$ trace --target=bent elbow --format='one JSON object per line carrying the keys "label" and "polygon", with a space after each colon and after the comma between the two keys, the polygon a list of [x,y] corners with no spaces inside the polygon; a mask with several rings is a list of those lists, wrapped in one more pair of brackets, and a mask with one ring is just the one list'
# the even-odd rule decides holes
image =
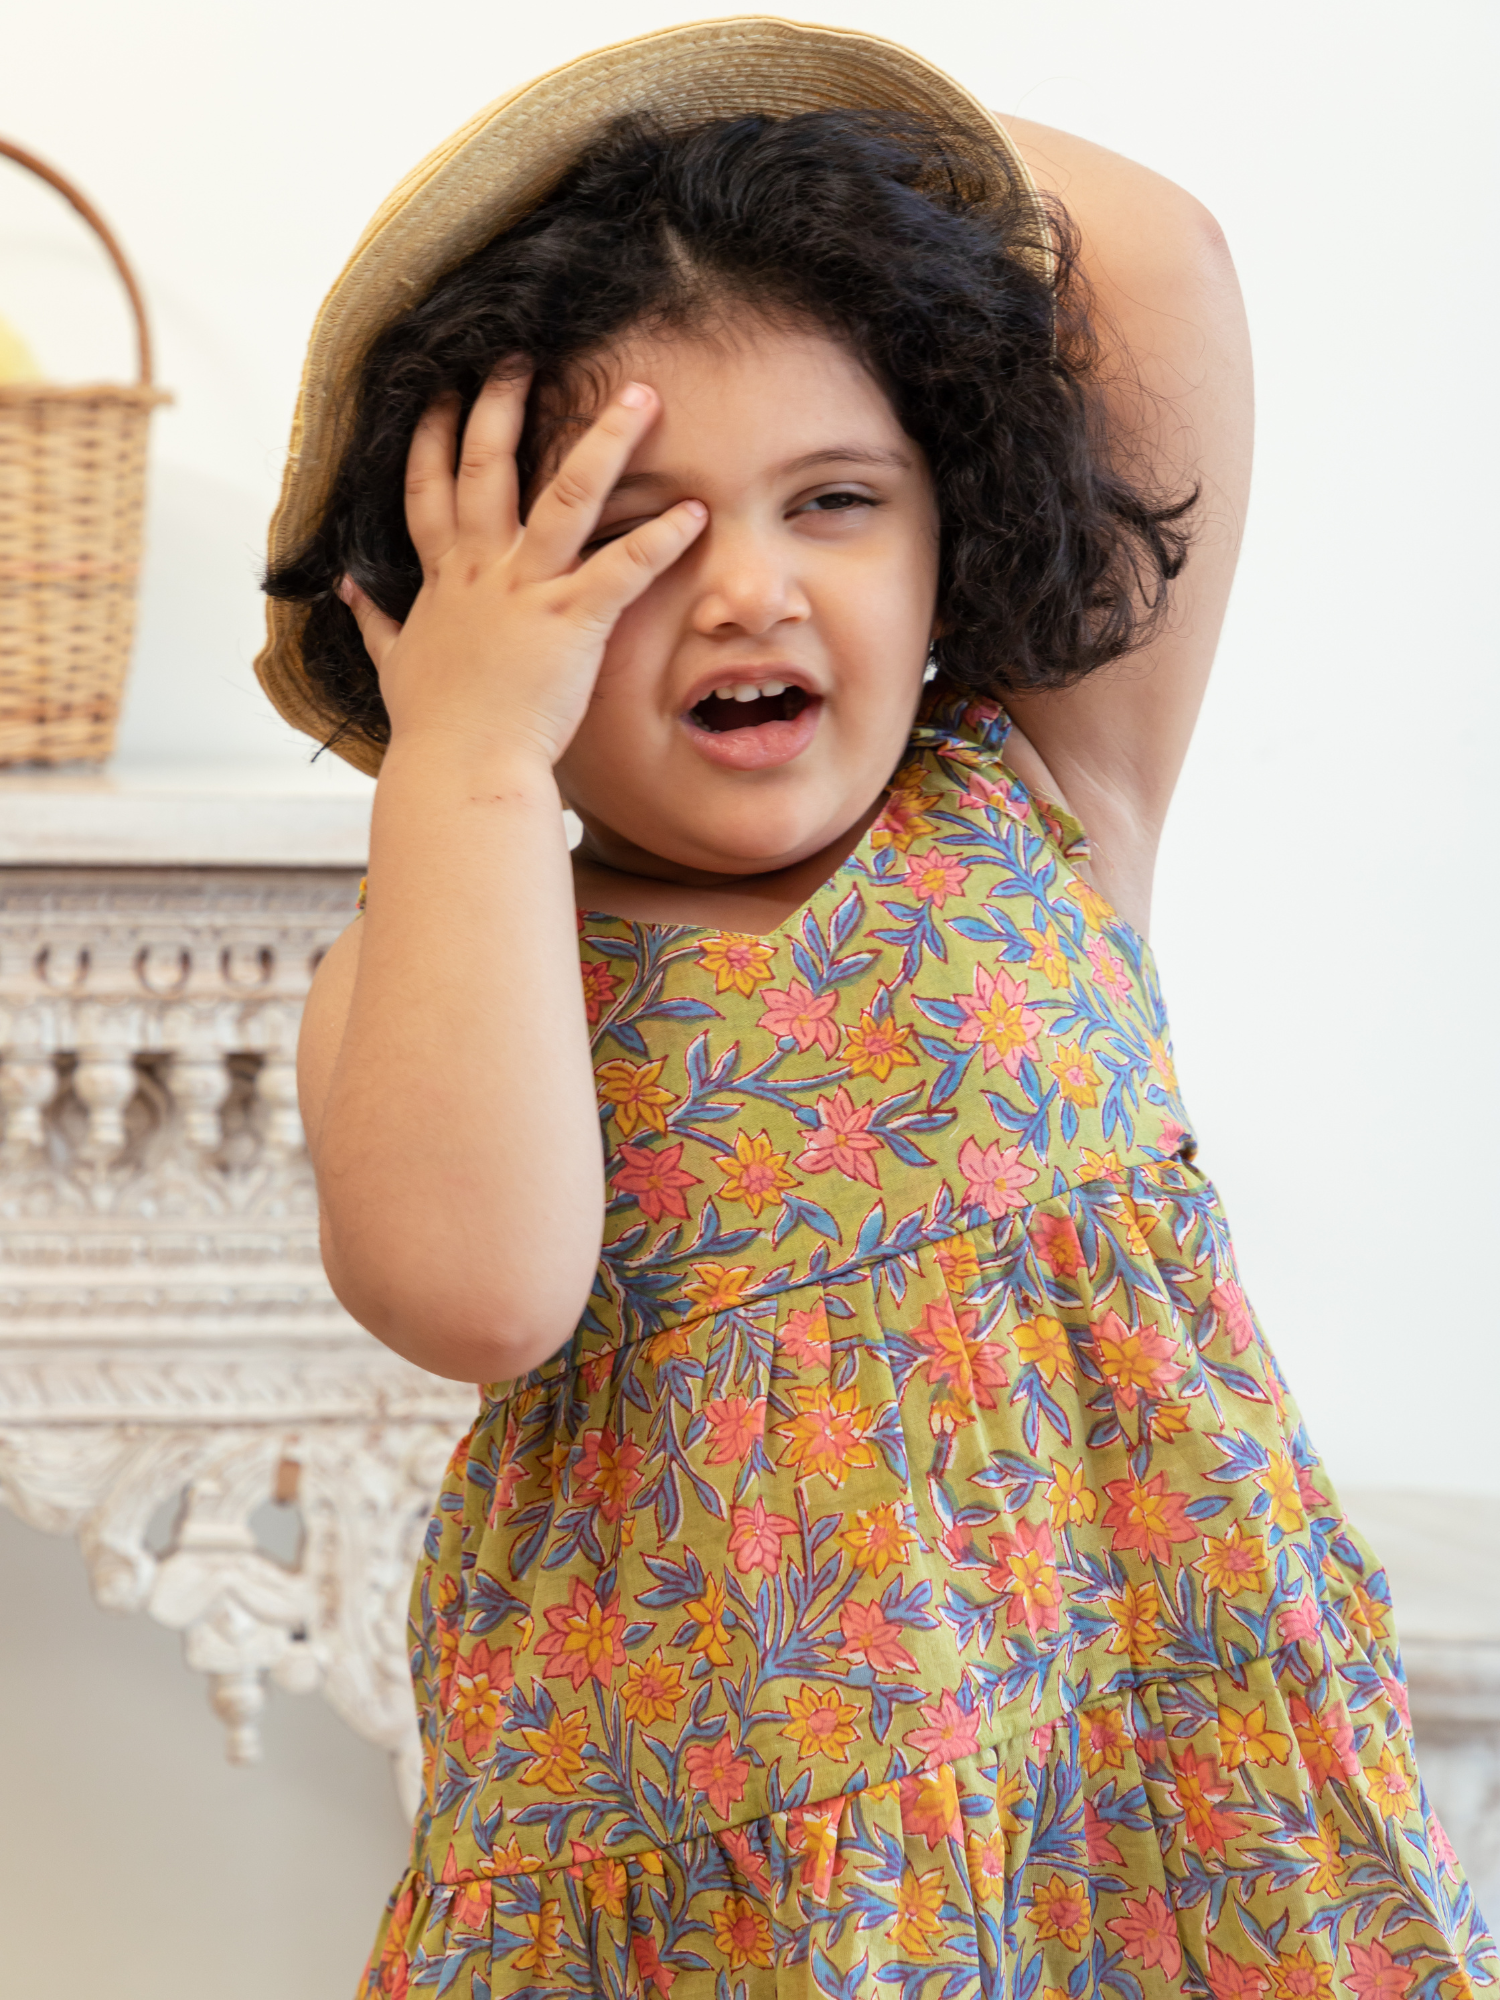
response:
{"label": "bent elbow", "polygon": [[425,1371],[452,1380],[481,1384],[510,1381],[545,1364],[565,1347],[582,1316],[594,1283],[595,1262],[566,1275],[549,1269],[466,1271],[460,1276],[389,1259],[342,1259],[326,1225],[323,1234],[324,1266],[333,1292],[350,1316],[389,1348]]}

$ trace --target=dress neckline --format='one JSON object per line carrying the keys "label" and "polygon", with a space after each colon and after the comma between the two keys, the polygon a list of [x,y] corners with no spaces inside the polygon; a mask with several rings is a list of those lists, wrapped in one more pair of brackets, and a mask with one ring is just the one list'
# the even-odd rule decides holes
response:
{"label": "dress neckline", "polygon": [[763,932],[729,931],[722,925],[634,919],[579,907],[577,914],[581,928],[594,929],[604,925],[664,937],[691,937],[724,934],[764,943],[779,942],[810,914],[820,917],[837,891],[846,891],[850,877],[873,875],[874,840],[885,819],[892,789],[915,753],[936,754],[946,745],[958,746],[971,755],[977,750],[998,761],[1011,727],[1009,715],[994,701],[936,680],[927,687],[901,760],[885,789],[882,804],[855,845],[808,897],[775,925]]}

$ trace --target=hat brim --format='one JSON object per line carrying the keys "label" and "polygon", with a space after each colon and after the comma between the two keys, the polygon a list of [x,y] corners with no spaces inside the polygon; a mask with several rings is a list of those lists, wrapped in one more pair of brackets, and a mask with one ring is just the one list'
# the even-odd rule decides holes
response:
{"label": "hat brim", "polygon": [[[996,200],[1020,192],[1038,199],[1028,169],[998,121],[953,79],[909,50],[864,32],[744,15],[683,25],[593,51],[531,81],[492,103],[423,160],[395,189],[372,218],[319,311],[305,361],[280,499],[270,527],[269,558],[273,568],[300,550],[322,519],[353,426],[358,375],[374,338],[458,263],[531,212],[617,117],[646,113],[671,130],[711,118],[863,108],[916,114],[950,133],[981,186],[994,186]],[[267,643],[254,664],[260,683],[282,716],[367,774],[378,771],[384,746],[346,728],[305,673],[301,643],[307,607],[273,599],[267,607]]]}

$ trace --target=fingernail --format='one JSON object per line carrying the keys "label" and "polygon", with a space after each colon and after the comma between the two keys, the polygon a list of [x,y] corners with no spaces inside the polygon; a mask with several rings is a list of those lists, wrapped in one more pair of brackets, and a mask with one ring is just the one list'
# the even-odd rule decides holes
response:
{"label": "fingernail", "polygon": [[629,408],[641,408],[649,401],[650,392],[646,385],[632,381],[621,392],[619,399],[622,406]]}
{"label": "fingernail", "polygon": [[689,500],[682,503],[684,511],[694,519],[707,519],[708,510],[705,504],[697,500]]}

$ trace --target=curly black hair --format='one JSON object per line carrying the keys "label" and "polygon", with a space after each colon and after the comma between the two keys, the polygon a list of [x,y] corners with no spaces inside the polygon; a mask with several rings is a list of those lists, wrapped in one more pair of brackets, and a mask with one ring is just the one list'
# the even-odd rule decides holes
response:
{"label": "curly black hair", "polygon": [[835,112],[716,120],[671,133],[638,116],[620,120],[526,219],[467,258],[376,337],[362,367],[355,425],[321,524],[302,549],[267,575],[269,594],[308,605],[303,659],[331,715],[378,743],[390,734],[374,668],[336,586],[347,573],[388,616],[405,618],[422,580],[404,518],[403,469],[414,426],[436,396],[457,391],[465,417],[486,378],[508,358],[537,376],[522,456],[523,489],[539,467],[586,364],[629,331],[702,326],[736,303],[777,321],[816,324],[847,343],[887,389],[902,427],[924,450],[934,481],[941,528],[935,662],[948,680],[983,693],[1062,687],[1141,645],[1156,627],[1189,545],[1184,520],[1195,500],[1156,493],[1132,473],[1105,420],[1095,337],[1072,224],[1055,203],[1042,212],[1024,190],[996,203],[939,130],[905,116]]}

